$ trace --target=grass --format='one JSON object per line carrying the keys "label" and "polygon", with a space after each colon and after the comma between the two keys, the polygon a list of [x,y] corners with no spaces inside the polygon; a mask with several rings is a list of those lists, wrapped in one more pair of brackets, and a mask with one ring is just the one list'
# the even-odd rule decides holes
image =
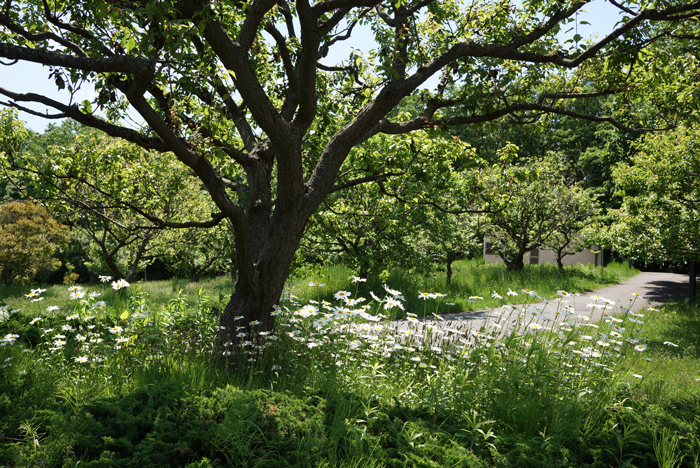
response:
{"label": "grass", "polygon": [[[601,279],[601,269],[582,265],[570,266],[561,271],[554,265],[526,265],[522,272],[508,272],[499,264],[486,263],[479,260],[464,260],[455,262],[452,285],[445,287],[443,276],[438,274],[422,277],[409,276],[398,270],[392,271],[382,278],[370,277],[366,283],[354,283],[350,281],[353,271],[342,265],[325,267],[313,272],[311,276],[299,278],[290,278],[286,287],[300,297],[331,301],[336,291],[347,290],[353,294],[368,297],[370,290],[379,294],[384,292],[383,284],[388,284],[404,293],[407,308],[421,314],[425,305],[418,297],[419,291],[427,291],[445,293],[440,309],[441,313],[456,312],[473,309],[473,305],[468,298],[472,296],[484,297],[478,307],[497,307],[501,301],[490,297],[495,290],[503,294],[509,289],[519,291],[524,288],[534,289],[544,298],[555,298],[558,290],[563,289],[573,293],[593,290],[605,286],[618,283],[636,275],[640,272],[620,263],[612,263],[606,267]],[[142,282],[133,285],[152,308],[165,307],[172,300],[179,297],[195,301],[199,291],[204,291],[214,304],[222,311],[235,286],[228,276],[205,279],[198,283],[192,283],[184,279],[174,279],[162,281]],[[74,304],[66,293],[67,285],[41,285],[47,290],[42,294],[43,300],[35,303],[29,302],[25,296],[35,286],[18,285],[14,286],[0,286],[0,304],[5,303],[30,315],[43,313],[49,303],[63,311],[69,310]],[[123,309],[128,306],[129,296],[113,290],[109,282],[87,288],[101,294],[100,298],[116,309]],[[308,286],[312,282],[325,284],[321,287]]]}
{"label": "grass", "polygon": [[[317,315],[302,313],[314,304],[286,296],[275,335],[250,337],[250,345],[216,347],[217,317],[210,312],[219,295],[193,290],[178,297],[171,283],[152,286],[148,299],[132,290],[105,293],[101,297],[66,302],[61,314],[45,314],[46,306],[65,299],[65,285],[42,301],[39,322],[27,298],[15,298],[25,308],[16,314],[8,306],[0,328],[0,443],[0,466],[375,467],[697,467],[700,454],[700,424],[698,346],[699,307],[683,304],[619,315],[620,324],[601,320],[594,328],[569,315],[543,333],[521,333],[536,328],[505,309],[498,323],[513,330],[500,340],[495,328],[480,335],[442,329],[443,340],[424,328],[400,329],[373,314],[376,305],[348,314],[322,308]],[[238,365],[226,371],[211,365],[213,356],[236,356]],[[322,288],[312,287],[303,295],[316,299]],[[96,311],[92,305],[103,298],[108,307]],[[620,337],[612,333],[614,324],[625,328]],[[332,306],[352,307],[335,299]],[[530,288],[546,295],[540,284]]]}
{"label": "grass", "polygon": [[[626,263],[610,263],[601,273],[601,268],[590,265],[577,265],[565,267],[562,271],[552,264],[528,265],[520,272],[508,272],[502,264],[487,263],[482,260],[463,260],[454,263],[452,284],[446,287],[444,275],[438,274],[420,277],[408,275],[397,269],[385,273],[383,277],[369,277],[366,283],[349,283],[352,271],[341,265],[320,268],[309,277],[290,279],[288,288],[300,297],[330,301],[336,291],[346,290],[357,296],[368,297],[370,290],[378,294],[384,291],[382,284],[387,284],[403,293],[407,308],[419,314],[424,308],[423,303],[418,297],[419,292],[437,292],[446,294],[440,308],[442,313],[470,310],[475,306],[468,298],[476,296],[484,299],[479,301],[479,308],[498,307],[502,301],[491,296],[495,291],[503,295],[510,289],[518,292],[524,288],[536,290],[544,299],[555,298],[558,290],[562,289],[574,293],[589,291],[620,282],[639,274],[638,270],[628,267]],[[321,283],[323,287],[308,286],[310,282]]]}

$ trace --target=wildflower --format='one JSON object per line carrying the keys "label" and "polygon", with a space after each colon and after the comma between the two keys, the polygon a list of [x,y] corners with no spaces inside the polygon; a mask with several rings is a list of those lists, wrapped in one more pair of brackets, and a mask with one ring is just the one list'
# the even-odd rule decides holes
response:
{"label": "wildflower", "polygon": [[418,294],[418,298],[426,300],[425,299],[431,298],[431,294],[430,293],[420,292]]}
{"label": "wildflower", "polygon": [[237,316],[232,320],[236,321],[240,320],[244,318],[244,316]]}
{"label": "wildflower", "polygon": [[324,287],[325,285],[325,284],[310,282],[308,285],[308,286],[313,287]]}
{"label": "wildflower", "polygon": [[75,286],[70,286],[68,289],[69,292],[73,292],[73,293],[82,291],[82,287],[73,285]]}
{"label": "wildflower", "polygon": [[507,295],[512,296],[516,296],[520,294],[514,291],[512,291],[509,287],[508,293],[507,291]]}
{"label": "wildflower", "polygon": [[70,294],[70,299],[74,300],[77,299],[81,299],[85,297],[85,293],[81,291],[75,291]]}
{"label": "wildflower", "polygon": [[129,287],[130,285],[127,281],[123,279],[119,279],[119,280],[112,282],[112,289],[117,290],[118,290]]}
{"label": "wildflower", "polygon": [[390,288],[386,285],[383,285],[384,288],[387,292],[395,297],[403,295],[402,294],[402,293],[396,290],[394,290]]}
{"label": "wildflower", "polygon": [[669,345],[674,347],[678,347],[678,345],[672,342],[668,341],[662,343],[665,345]]}
{"label": "wildflower", "polygon": [[66,317],[66,320],[69,321],[79,318],[79,315],[77,314],[73,314]]}
{"label": "wildflower", "polygon": [[70,332],[76,330],[71,326],[66,324],[61,327],[62,330]]}
{"label": "wildflower", "polygon": [[467,299],[470,301],[480,300],[484,298],[483,297],[477,296],[471,296]]}
{"label": "wildflower", "polygon": [[638,374],[632,374],[634,377],[642,379],[640,378],[643,378],[643,376]]}
{"label": "wildflower", "polygon": [[45,298],[41,297],[37,297],[39,298],[35,298],[30,301],[32,302],[36,302],[41,301]]}
{"label": "wildflower", "polygon": [[404,311],[404,307],[402,303],[392,298],[387,298],[385,303],[384,304],[384,309],[390,309],[394,307],[398,307]]}
{"label": "wildflower", "polygon": [[492,294],[492,297],[498,299],[503,299],[503,297],[499,295],[495,290]]}
{"label": "wildflower", "polygon": [[129,341],[129,338],[125,337],[118,337],[116,340],[117,343],[125,343]]}
{"label": "wildflower", "polygon": [[123,330],[123,328],[119,326],[115,326],[108,329],[110,333],[114,334],[118,334],[122,332]]}
{"label": "wildflower", "polygon": [[88,358],[89,357],[85,356],[74,357],[75,362],[82,363],[88,362]]}
{"label": "wildflower", "polygon": [[93,298],[95,298],[101,296],[101,293],[93,291],[88,294],[88,297]]}
{"label": "wildflower", "polygon": [[47,312],[51,312],[54,311],[59,310],[59,307],[57,306],[48,306],[46,310]]}
{"label": "wildflower", "polygon": [[255,326],[260,324],[261,322],[256,320],[254,321],[249,322],[250,327],[251,326]]}
{"label": "wildflower", "polygon": [[10,344],[13,344],[19,336],[20,335],[14,334],[7,334],[2,340]]}
{"label": "wildflower", "polygon": [[636,345],[634,349],[637,351],[643,351],[647,349],[647,346],[642,344]]}
{"label": "wildflower", "polygon": [[640,298],[638,299],[643,299],[643,298],[640,294],[636,293],[632,293],[630,296],[630,299],[635,299]]}
{"label": "wildflower", "polygon": [[41,317],[37,317],[35,318],[28,323],[31,325],[33,325],[42,319]]}
{"label": "wildflower", "polygon": [[350,297],[351,293],[350,293],[346,291],[339,291],[334,294],[334,298],[337,299],[344,299],[344,300]]}
{"label": "wildflower", "polygon": [[362,278],[357,276],[352,275],[351,279],[353,283],[358,282],[366,282],[367,280],[366,278]]}
{"label": "wildflower", "polygon": [[101,275],[98,276],[98,277],[100,281],[104,283],[105,282],[109,282],[112,278],[111,276]]}
{"label": "wildflower", "polygon": [[540,296],[534,291],[527,289],[522,289],[521,292],[525,294],[527,294],[532,297],[535,297],[540,298]]}
{"label": "wildflower", "polygon": [[564,290],[559,290],[558,292],[557,290],[557,295],[561,297],[570,297],[573,295]]}
{"label": "wildflower", "polygon": [[296,315],[299,315],[303,317],[309,317],[317,314],[318,310],[318,308],[312,305],[307,305],[299,309],[296,313]]}

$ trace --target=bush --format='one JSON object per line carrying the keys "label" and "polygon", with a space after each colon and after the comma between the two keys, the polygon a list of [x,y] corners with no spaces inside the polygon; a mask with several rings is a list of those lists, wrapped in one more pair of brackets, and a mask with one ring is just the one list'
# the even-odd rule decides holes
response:
{"label": "bush", "polygon": [[68,228],[54,220],[43,207],[30,202],[11,202],[0,205],[0,279],[7,285],[17,282],[30,282],[39,272],[56,270],[61,264],[53,255],[57,247],[67,244],[68,238]]}

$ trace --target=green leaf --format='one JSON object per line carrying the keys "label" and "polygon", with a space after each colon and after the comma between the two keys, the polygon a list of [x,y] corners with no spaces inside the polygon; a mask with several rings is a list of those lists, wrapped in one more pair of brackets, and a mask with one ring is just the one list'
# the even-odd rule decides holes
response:
{"label": "green leaf", "polygon": [[129,38],[129,39],[125,45],[124,47],[127,53],[128,53],[135,47],[136,43],[134,38],[133,36]]}

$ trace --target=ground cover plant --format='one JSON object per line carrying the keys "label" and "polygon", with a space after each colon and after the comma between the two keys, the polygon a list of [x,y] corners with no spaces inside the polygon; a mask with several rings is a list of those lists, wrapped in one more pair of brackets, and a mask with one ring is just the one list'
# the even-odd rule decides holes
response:
{"label": "ground cover plant", "polygon": [[[400,323],[385,319],[392,310],[407,306],[404,293],[384,285],[363,300],[352,290],[337,290],[332,301],[303,298],[288,290],[276,310],[277,331],[245,336],[239,347],[219,342],[218,314],[210,313],[215,301],[202,292],[191,300],[175,297],[157,310],[129,286],[111,290],[122,298],[118,308],[105,300],[104,287],[64,289],[64,295],[73,297],[70,308],[33,314],[3,306],[1,329],[0,466],[340,466],[697,466],[700,453],[697,346],[698,308],[678,304],[658,310],[638,310],[632,298],[595,324],[570,313],[566,302],[571,294],[560,290],[556,319],[547,321],[528,306],[516,307],[505,304],[537,300],[532,291],[498,289],[503,301],[497,315],[478,331],[442,324],[439,317],[421,322],[410,309]],[[424,292],[425,309],[439,308],[440,293]],[[593,307],[613,311],[613,306],[602,298],[587,298]],[[215,367],[211,362],[235,357],[233,366]],[[34,290],[27,304],[48,292]],[[50,299],[35,302],[49,309]]]}

